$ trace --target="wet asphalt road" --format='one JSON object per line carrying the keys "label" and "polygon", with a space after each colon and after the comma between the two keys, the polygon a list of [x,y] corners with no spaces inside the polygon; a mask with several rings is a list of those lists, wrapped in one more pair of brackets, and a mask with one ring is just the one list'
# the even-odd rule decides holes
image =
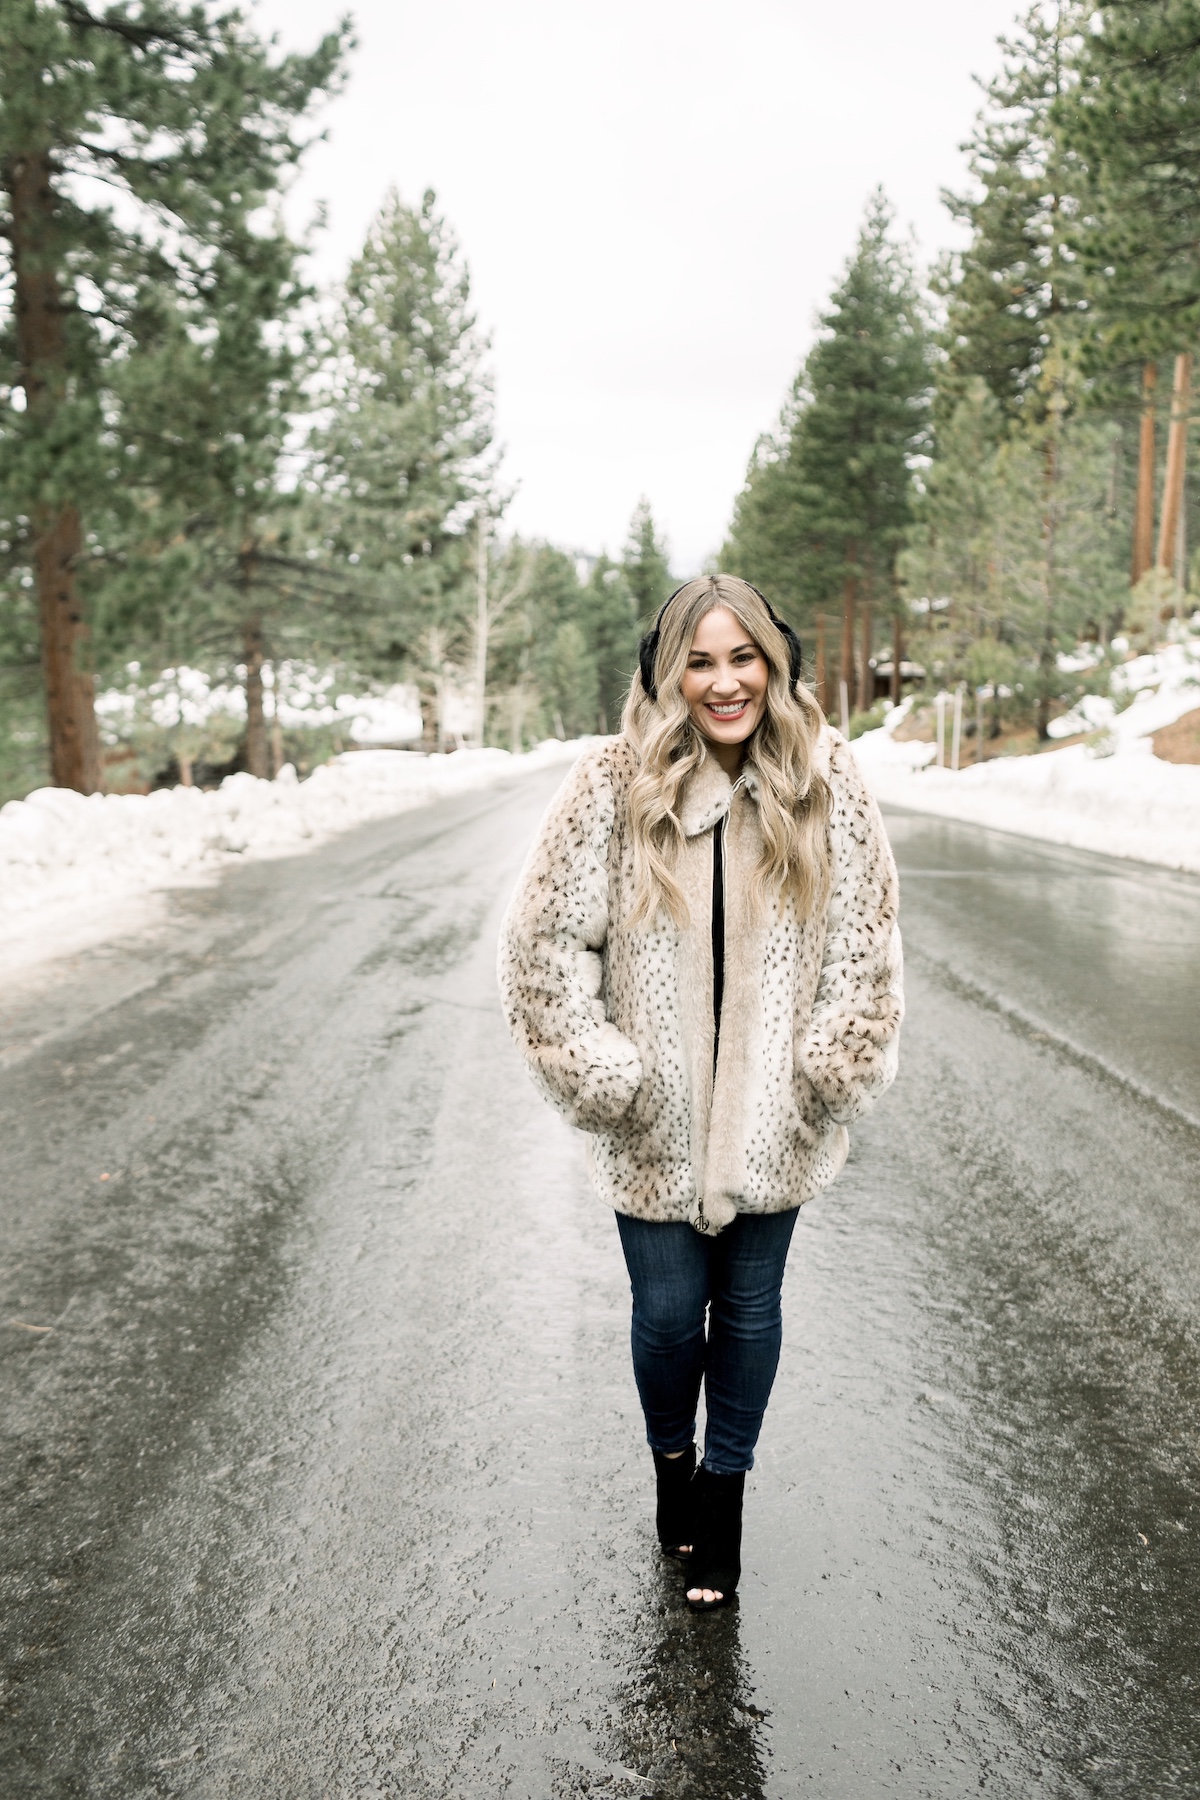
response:
{"label": "wet asphalt road", "polygon": [[1200,882],[909,815],[888,820],[903,875],[910,1011],[899,1083],[859,1133],[839,1184],[802,1214],[787,1278],[784,1360],[747,1499],[746,1575],[736,1611],[693,1619],[652,1543],[648,1466],[627,1359],[627,1290],[611,1218],[587,1195],[581,1140],[539,1102],[508,1044],[493,991],[493,944],[501,907],[554,778],[540,777],[361,829],[306,857],[234,870],[217,887],[174,893],[157,927],[8,984],[0,1023],[4,1391],[0,1794],[17,1797],[168,1795],[262,1800],[607,1795],[714,1800],[1200,1795],[1200,1328]]}

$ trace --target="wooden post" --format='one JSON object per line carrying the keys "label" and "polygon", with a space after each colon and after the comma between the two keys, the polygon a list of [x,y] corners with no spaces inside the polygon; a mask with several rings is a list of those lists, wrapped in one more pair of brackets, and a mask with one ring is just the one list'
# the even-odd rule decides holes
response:
{"label": "wooden post", "polygon": [[816,618],[815,686],[817,700],[823,712],[828,713],[826,653],[826,615],[821,611]]}
{"label": "wooden post", "polygon": [[1155,362],[1146,362],[1142,372],[1142,410],[1140,428],[1138,473],[1130,577],[1134,587],[1153,564],[1153,540],[1156,446],[1156,398],[1157,368]]}
{"label": "wooden post", "polygon": [[935,700],[936,726],[936,766],[942,769],[945,765],[945,718],[947,694],[940,690],[937,694]]}
{"label": "wooden post", "polygon": [[1157,558],[1157,568],[1170,573],[1174,568],[1178,526],[1182,502],[1190,405],[1191,352],[1183,352],[1176,357],[1167,453],[1167,459]]}

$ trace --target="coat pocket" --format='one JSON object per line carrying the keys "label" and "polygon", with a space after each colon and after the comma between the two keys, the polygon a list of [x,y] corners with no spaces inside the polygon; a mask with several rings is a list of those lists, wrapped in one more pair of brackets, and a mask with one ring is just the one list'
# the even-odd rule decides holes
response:
{"label": "coat pocket", "polygon": [[611,1023],[606,1023],[588,1046],[588,1063],[574,1096],[573,1121],[579,1128],[591,1132],[606,1132],[618,1128],[627,1117],[643,1084],[643,1067],[636,1046]]}
{"label": "coat pocket", "polygon": [[814,1147],[824,1142],[836,1127],[830,1113],[811,1082],[800,1068],[796,1067],[793,1073],[792,1087],[795,1106],[797,1132],[804,1144]]}

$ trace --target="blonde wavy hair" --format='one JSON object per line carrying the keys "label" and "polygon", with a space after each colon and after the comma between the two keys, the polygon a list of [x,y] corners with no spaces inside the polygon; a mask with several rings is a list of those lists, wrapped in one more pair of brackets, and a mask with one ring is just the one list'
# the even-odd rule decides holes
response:
{"label": "blonde wavy hair", "polygon": [[758,809],[764,850],[752,882],[752,902],[780,907],[792,896],[802,917],[820,907],[829,889],[828,823],[832,800],[827,783],[813,768],[813,753],[824,718],[815,698],[800,681],[792,686],[789,647],[762,597],[747,583],[725,573],[689,581],[672,599],[663,618],[654,671],[657,699],[646,694],[639,669],[633,677],[622,720],[623,732],[637,755],[639,768],[629,790],[627,809],[637,896],[632,923],[652,923],[664,909],[681,929],[688,924],[687,906],[673,872],[684,838],[678,810],[684,783],[704,758],[706,742],[680,689],[698,624],[708,612],[723,608],[735,617],[767,661],[769,672],[765,711],[745,750],[758,778]]}

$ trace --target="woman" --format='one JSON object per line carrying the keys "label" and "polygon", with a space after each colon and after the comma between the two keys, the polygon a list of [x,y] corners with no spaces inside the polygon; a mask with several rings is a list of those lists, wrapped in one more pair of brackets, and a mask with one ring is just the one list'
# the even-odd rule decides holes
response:
{"label": "woman", "polygon": [[[633,1367],[657,1474],[661,1548],[687,1561],[686,1598],[695,1611],[727,1604],[739,1583],[743,1489],[780,1355],[782,1275],[798,1207],[834,1180],[848,1153],[847,1129],[894,1079],[902,1009],[896,874],[880,818],[847,747],[800,681],[800,644],[754,587],[725,574],[690,581],[670,597],[642,645],[619,736],[603,740],[581,757],[553,803],[504,919],[499,975],[508,1023],[543,1095],[590,1138],[590,1170],[599,1196],[613,1207],[631,1282]],[[707,1416],[703,1463],[695,1469],[695,1413],[703,1381]]]}

